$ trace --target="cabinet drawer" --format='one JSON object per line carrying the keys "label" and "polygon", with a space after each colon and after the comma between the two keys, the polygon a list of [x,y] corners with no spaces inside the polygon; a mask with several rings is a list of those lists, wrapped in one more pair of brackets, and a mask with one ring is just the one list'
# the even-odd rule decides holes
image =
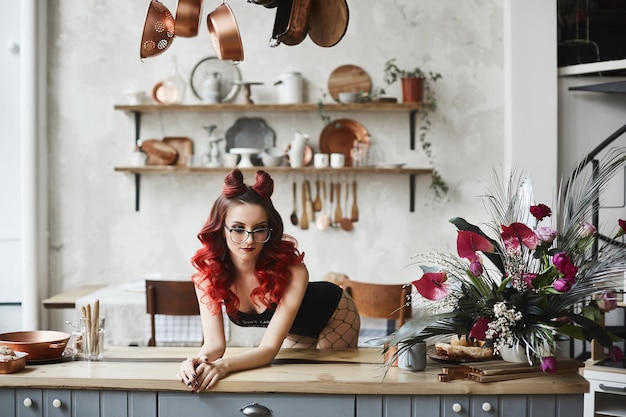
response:
{"label": "cabinet drawer", "polygon": [[[350,417],[355,415],[355,395],[326,395],[272,394],[236,394],[207,392],[198,395],[187,393],[158,393],[158,417],[180,417],[183,409],[185,415],[201,415],[207,417],[244,417],[242,409],[248,405],[258,404],[257,409],[269,409],[267,416],[278,417]],[[264,417],[260,414],[248,414],[256,417]]]}

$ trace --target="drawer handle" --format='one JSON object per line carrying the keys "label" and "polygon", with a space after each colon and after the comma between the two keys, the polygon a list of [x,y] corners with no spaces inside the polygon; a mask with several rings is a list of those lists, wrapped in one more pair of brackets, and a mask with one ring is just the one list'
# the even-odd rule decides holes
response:
{"label": "drawer handle", "polygon": [[62,405],[62,403],[60,399],[54,399],[52,402],[52,406],[55,408],[60,408]]}
{"label": "drawer handle", "polygon": [[256,417],[271,416],[273,412],[268,408],[264,406],[257,403],[253,403],[245,406],[240,409],[240,412],[249,417]]}
{"label": "drawer handle", "polygon": [[456,413],[460,413],[462,411],[462,407],[461,404],[457,403],[454,403],[452,406],[452,410]]}
{"label": "drawer handle", "polygon": [[620,387],[614,387],[608,386],[602,383],[599,386],[600,389],[607,391],[616,392],[621,392],[619,393],[626,392],[626,387],[618,388]]}
{"label": "drawer handle", "polygon": [[488,412],[492,410],[492,407],[490,403],[488,402],[484,402],[481,407],[483,411]]}
{"label": "drawer handle", "polygon": [[23,405],[26,407],[31,407],[32,405],[33,404],[31,399],[27,397],[23,401]]}

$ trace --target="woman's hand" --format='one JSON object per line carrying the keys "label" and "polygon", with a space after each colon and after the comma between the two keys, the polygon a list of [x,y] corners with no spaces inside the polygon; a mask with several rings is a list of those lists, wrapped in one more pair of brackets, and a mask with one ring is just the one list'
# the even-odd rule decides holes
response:
{"label": "woman's hand", "polygon": [[207,356],[203,355],[197,358],[187,358],[181,365],[178,376],[179,380],[189,386],[192,392],[200,392],[212,387],[222,378],[228,374],[227,368],[223,360],[219,359],[212,362],[208,361]]}

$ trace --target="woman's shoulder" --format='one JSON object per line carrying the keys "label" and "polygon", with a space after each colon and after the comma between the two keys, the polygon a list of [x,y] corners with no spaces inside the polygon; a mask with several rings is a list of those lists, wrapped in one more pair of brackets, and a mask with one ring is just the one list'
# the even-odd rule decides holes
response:
{"label": "woman's shoulder", "polygon": [[291,265],[289,268],[292,275],[292,279],[295,281],[303,282],[307,282],[308,284],[309,276],[308,270],[306,267],[303,263],[298,263]]}

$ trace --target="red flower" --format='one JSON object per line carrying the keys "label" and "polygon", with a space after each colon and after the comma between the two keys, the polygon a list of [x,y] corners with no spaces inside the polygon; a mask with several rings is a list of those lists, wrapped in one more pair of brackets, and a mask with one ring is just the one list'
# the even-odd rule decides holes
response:
{"label": "red flower", "polygon": [[491,242],[484,237],[474,232],[460,230],[462,231],[458,231],[457,240],[457,252],[460,257],[467,259],[471,262],[480,262],[480,259],[476,252],[479,251],[486,253],[493,253],[495,249]]}
{"label": "red flower", "polygon": [[625,234],[626,232],[626,220],[620,219],[618,221],[619,229],[616,237],[619,237]]}
{"label": "red flower", "polygon": [[612,361],[617,362],[621,362],[624,358],[624,353],[619,346],[613,346],[609,351],[609,355]]}
{"label": "red flower", "polygon": [[470,331],[469,336],[478,340],[484,341],[486,338],[486,332],[488,328],[488,324],[493,320],[488,317],[481,317],[475,322]]}
{"label": "red flower", "polygon": [[575,266],[571,261],[570,257],[566,253],[562,252],[553,255],[552,260],[553,263],[562,275],[563,274],[568,281],[573,281],[578,271],[578,267]]}
{"label": "red flower", "polygon": [[425,272],[420,279],[411,282],[419,293],[424,297],[430,300],[435,301],[441,300],[447,296],[450,290],[443,284],[447,279],[447,275],[445,271],[440,271],[438,272]]}
{"label": "red flower", "polygon": [[539,221],[543,220],[546,217],[550,217],[552,213],[550,208],[546,205],[542,204],[537,204],[539,205],[534,205],[530,207],[530,211],[533,216]]}
{"label": "red flower", "polygon": [[507,252],[515,254],[519,254],[521,245],[523,245],[529,249],[533,250],[537,247],[538,239],[534,231],[524,224],[516,222],[508,226],[501,225],[503,231],[501,234]]}

